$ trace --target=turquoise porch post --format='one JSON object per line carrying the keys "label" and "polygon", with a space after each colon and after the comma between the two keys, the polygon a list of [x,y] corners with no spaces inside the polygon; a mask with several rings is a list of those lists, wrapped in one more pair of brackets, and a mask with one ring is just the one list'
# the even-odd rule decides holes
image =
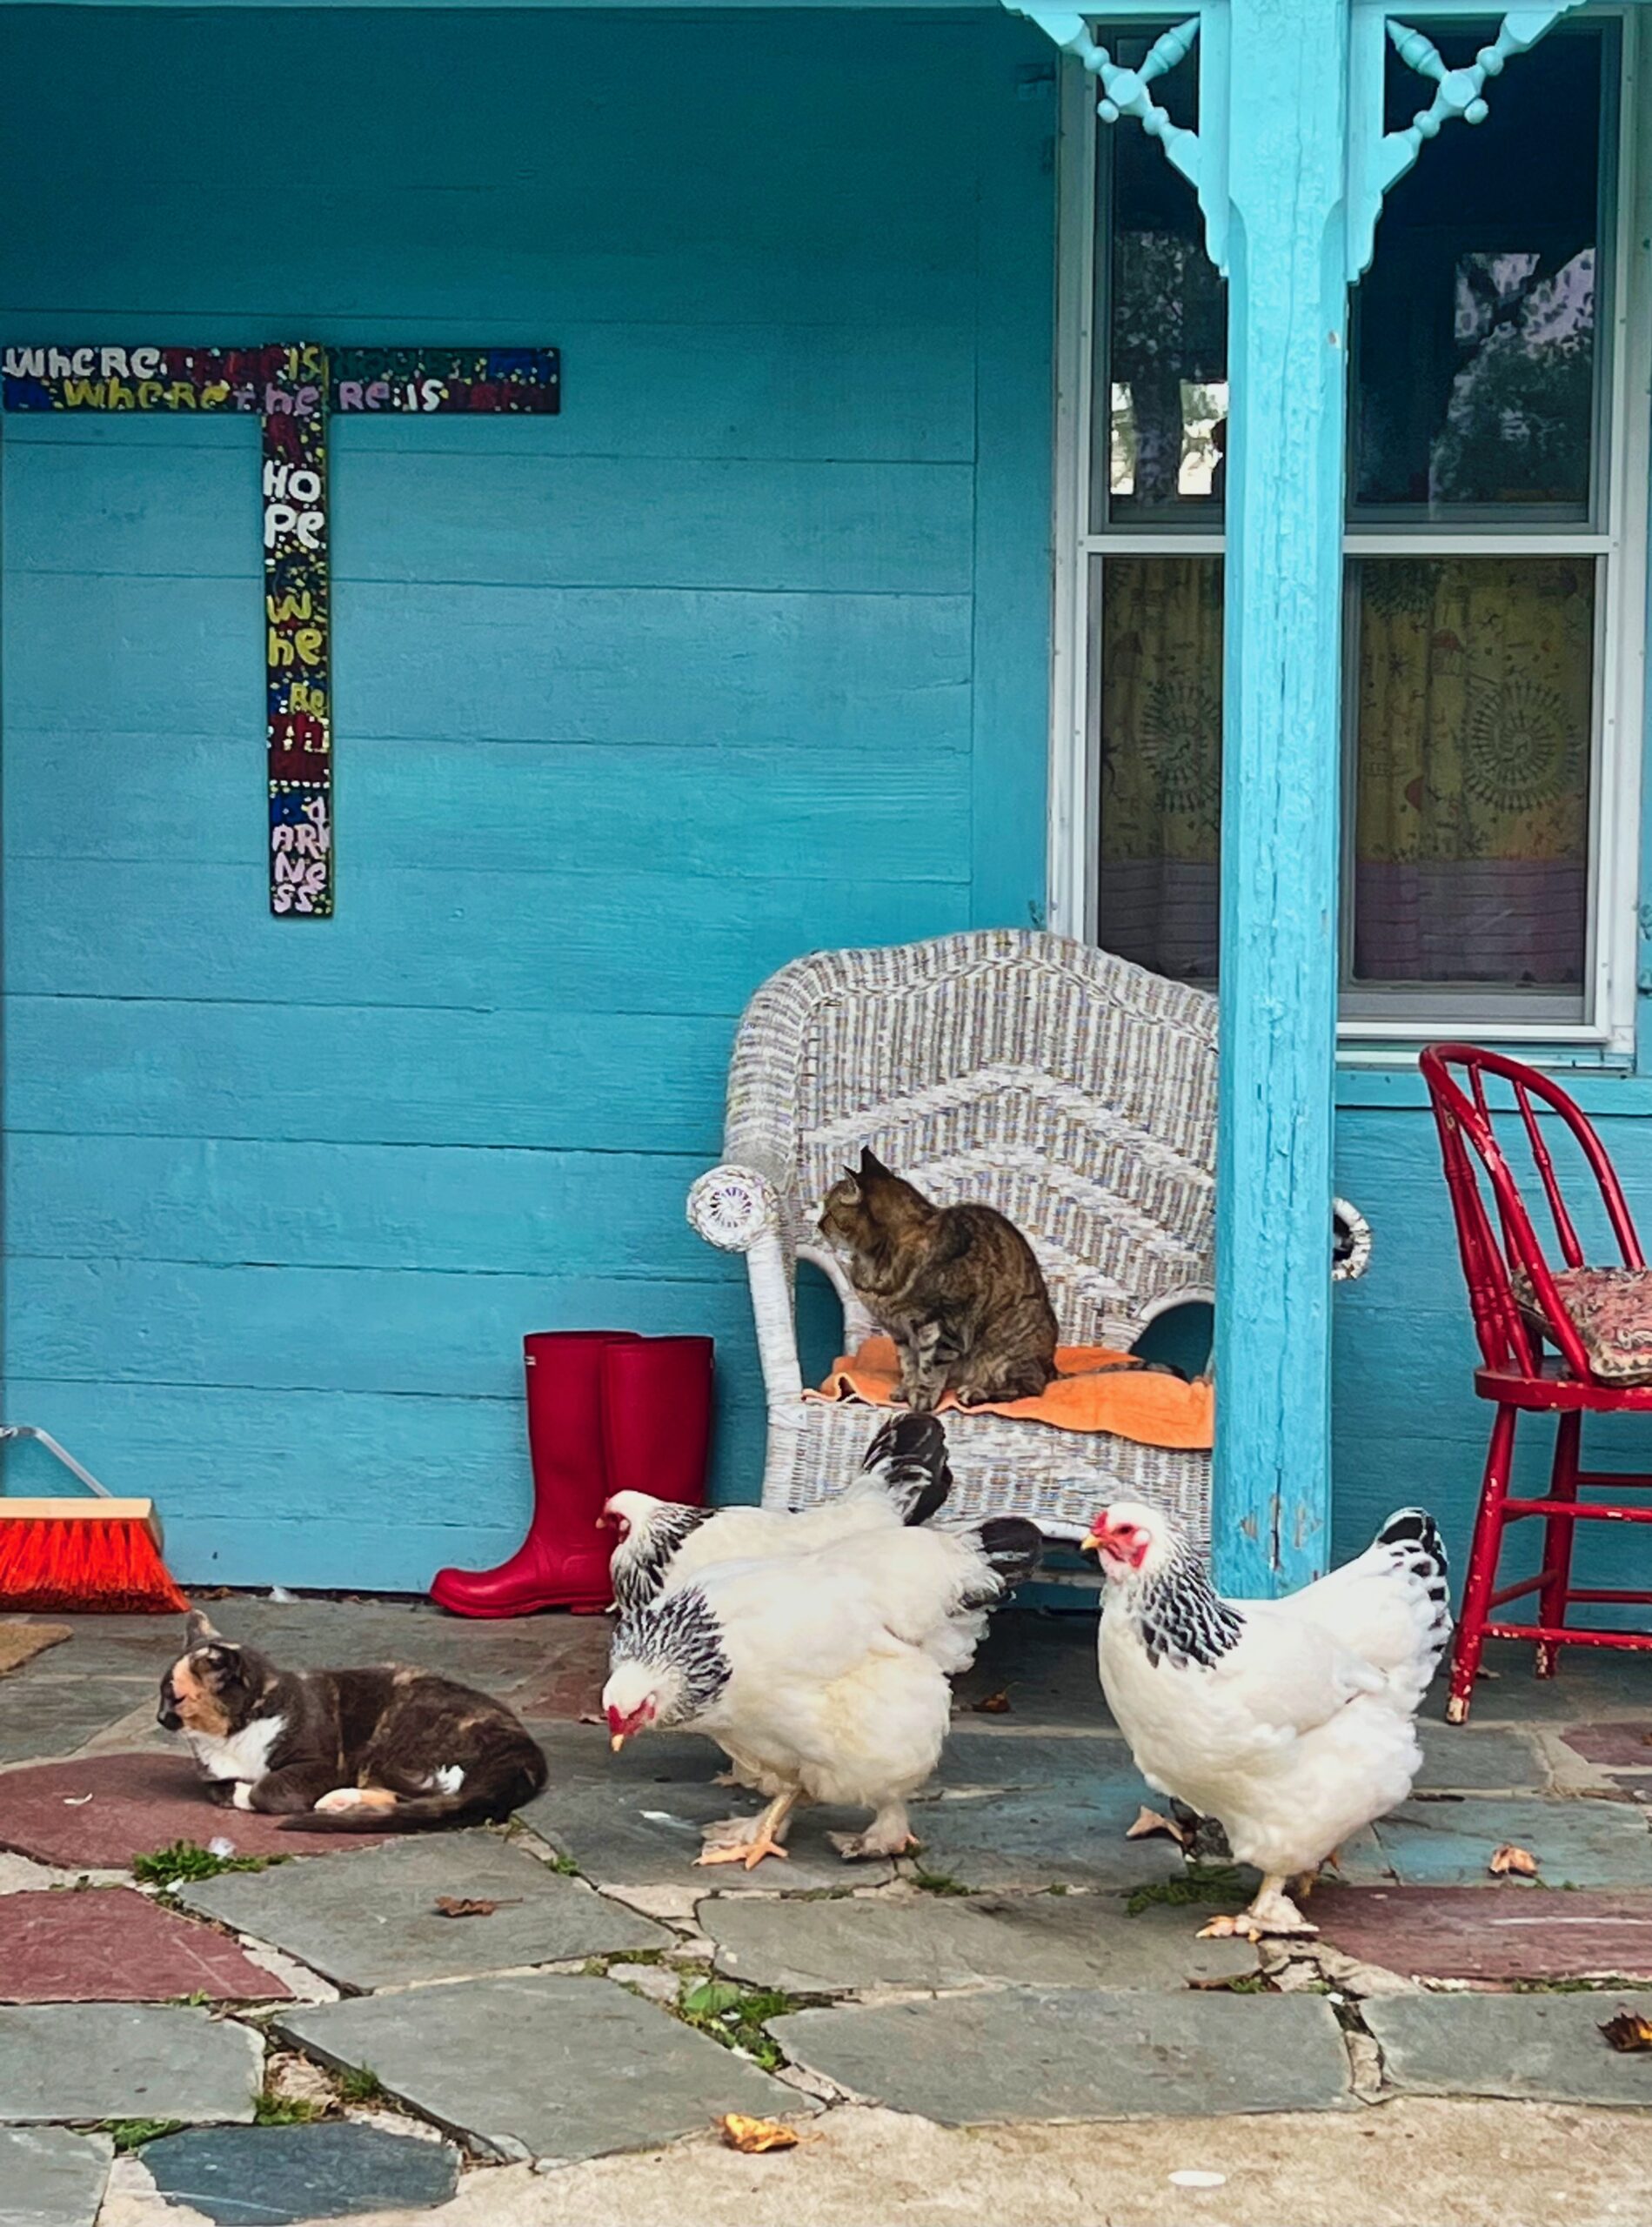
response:
{"label": "turquoise porch post", "polygon": [[1341,543],[1348,295],[1344,217],[1348,36],[1347,0],[1230,0],[1226,104],[1230,408],[1227,453],[1216,1342],[1218,1414],[1213,1529],[1218,1582],[1230,1592],[1267,1594],[1301,1583],[1326,1568],[1330,1518],[1330,1236],[1336,1003],[1341,638]]}

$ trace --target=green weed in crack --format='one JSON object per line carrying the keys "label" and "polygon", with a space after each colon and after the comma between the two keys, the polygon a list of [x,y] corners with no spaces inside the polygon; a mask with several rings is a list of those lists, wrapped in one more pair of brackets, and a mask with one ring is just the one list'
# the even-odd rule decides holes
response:
{"label": "green weed in crack", "polygon": [[183,2122],[150,2118],[103,2121],[96,2130],[109,2135],[117,2153],[126,2153],[178,2131]]}
{"label": "green weed in crack", "polygon": [[808,2005],[813,1998],[792,1996],[779,1990],[749,1990],[735,1982],[709,1978],[682,1984],[676,2012],[682,2021],[729,2048],[744,2052],[767,2071],[778,2070],[786,2061],[779,2045],[766,2030],[766,2021]]}
{"label": "green weed in crack", "polygon": [[1130,1894],[1125,1903],[1126,1916],[1135,1917],[1152,1907],[1160,1905],[1173,1907],[1205,1906],[1243,1900],[1244,1883],[1241,1873],[1231,1866],[1214,1866],[1194,1863],[1179,1874],[1140,1886]]}
{"label": "green weed in crack", "polygon": [[928,1870],[920,1867],[913,1874],[913,1884],[922,1892],[940,1896],[966,1896],[973,1891],[970,1886],[946,1874]]}
{"label": "green weed in crack", "polygon": [[180,1840],[160,1850],[135,1856],[130,1868],[137,1883],[167,1891],[182,1883],[207,1880],[227,1872],[255,1872],[291,1860],[284,1856],[224,1856],[190,1841]]}
{"label": "green weed in crack", "polygon": [[1619,1992],[1630,1989],[1643,1989],[1647,1983],[1643,1981],[1633,1981],[1620,1977],[1525,1977],[1512,1979],[1506,1983],[1508,1992],[1517,1994],[1579,1994]]}
{"label": "green weed in crack", "polygon": [[318,2099],[283,2096],[266,2087],[254,2098],[254,2123],[260,2126],[279,2126],[311,2123],[328,2116],[329,2104]]}

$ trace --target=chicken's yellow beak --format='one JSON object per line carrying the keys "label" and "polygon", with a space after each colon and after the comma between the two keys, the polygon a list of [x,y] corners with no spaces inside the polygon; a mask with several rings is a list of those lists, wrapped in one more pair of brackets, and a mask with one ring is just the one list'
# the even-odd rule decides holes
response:
{"label": "chicken's yellow beak", "polygon": [[1100,1539],[1095,1532],[1092,1531],[1080,1542],[1078,1551],[1081,1554],[1092,1554],[1100,1555],[1101,1544]]}
{"label": "chicken's yellow beak", "polygon": [[627,1735],[622,1732],[615,1732],[611,1736],[611,1752],[617,1754],[624,1748]]}

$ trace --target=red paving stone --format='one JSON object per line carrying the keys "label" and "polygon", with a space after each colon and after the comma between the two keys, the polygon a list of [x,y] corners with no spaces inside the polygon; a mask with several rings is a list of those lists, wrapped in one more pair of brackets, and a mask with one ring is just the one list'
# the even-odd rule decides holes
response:
{"label": "red paving stone", "polygon": [[1652,1770],[1652,1722],[1642,1720],[1571,1725],[1561,1734],[1564,1742],[1587,1761],[1615,1769],[1637,1769]]}
{"label": "red paving stone", "polygon": [[217,1836],[232,1841],[236,1854],[269,1856],[341,1854],[380,1844],[384,1835],[336,1835],[283,1830],[274,1818],[218,1808],[208,1799],[203,1780],[188,1756],[153,1751],[114,1754],[60,1763],[26,1767],[0,1774],[0,1846],[47,1863],[70,1867],[127,1869],[137,1855],[159,1850],[182,1839],[204,1845]]}
{"label": "red paving stone", "polygon": [[0,1896],[0,2001],[14,2003],[163,2002],[198,1993],[225,2001],[291,1999],[291,1990],[252,1963],[231,1939],[207,1925],[174,1915],[130,1888],[21,1891]]}
{"label": "red paving stone", "polygon": [[1510,1886],[1403,1889],[1328,1887],[1314,1891],[1310,1913],[1328,1945],[1363,1961],[1414,1977],[1454,1978],[1504,1983],[1518,1978],[1555,1979],[1598,1976],[1629,1978],[1652,1977],[1652,1894],[1603,1890],[1549,1891]]}
{"label": "red paving stone", "polygon": [[606,1618],[568,1618],[554,1632],[551,1660],[543,1662],[524,1684],[509,1695],[509,1706],[524,1721],[564,1720],[572,1722],[599,1713],[600,1692],[607,1675],[611,1627]]}

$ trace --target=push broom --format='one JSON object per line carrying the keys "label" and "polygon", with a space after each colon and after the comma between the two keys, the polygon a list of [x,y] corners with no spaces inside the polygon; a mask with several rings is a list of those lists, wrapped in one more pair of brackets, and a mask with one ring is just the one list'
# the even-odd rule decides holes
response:
{"label": "push broom", "polygon": [[152,1501],[145,1498],[117,1498],[43,1428],[23,1425],[0,1425],[0,1444],[28,1438],[39,1443],[96,1496],[90,1502],[83,1498],[0,1498],[0,1608],[14,1611],[187,1612],[190,1605],[177,1586],[162,1559],[162,1525]]}

